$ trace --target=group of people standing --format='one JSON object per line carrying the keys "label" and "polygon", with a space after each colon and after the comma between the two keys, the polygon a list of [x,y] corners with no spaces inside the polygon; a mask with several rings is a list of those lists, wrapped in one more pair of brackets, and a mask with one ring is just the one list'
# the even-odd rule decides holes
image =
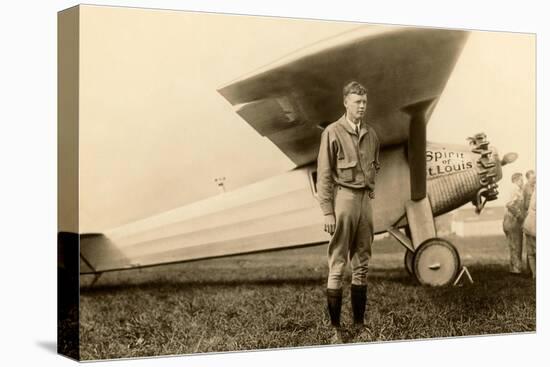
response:
{"label": "group of people standing", "polygon": [[503,225],[510,251],[510,272],[513,274],[522,274],[522,257],[523,247],[525,247],[527,256],[527,264],[533,278],[536,278],[536,176],[533,170],[526,171],[525,177],[527,182],[524,185],[522,173],[513,173],[512,178],[513,188],[510,199],[506,204]]}

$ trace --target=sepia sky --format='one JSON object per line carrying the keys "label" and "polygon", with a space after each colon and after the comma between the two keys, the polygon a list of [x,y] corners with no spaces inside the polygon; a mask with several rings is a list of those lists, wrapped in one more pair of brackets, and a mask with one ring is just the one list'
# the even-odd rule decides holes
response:
{"label": "sepia sky", "polygon": [[[315,42],[357,28],[361,24],[191,13],[170,11],[84,6],[81,13],[80,56],[80,232],[101,231],[183,205],[219,193],[213,178],[224,175],[228,191],[293,168],[293,163],[268,140],[262,137],[235,113],[231,105],[217,93],[216,89],[241,76]],[[472,32],[428,126],[428,141],[467,144],[465,138],[483,130],[501,154],[512,151],[520,154],[513,166],[504,167],[505,178],[501,183],[499,204],[509,191],[508,177],[515,171],[523,172],[535,166],[535,38],[531,35],[504,33]]]}

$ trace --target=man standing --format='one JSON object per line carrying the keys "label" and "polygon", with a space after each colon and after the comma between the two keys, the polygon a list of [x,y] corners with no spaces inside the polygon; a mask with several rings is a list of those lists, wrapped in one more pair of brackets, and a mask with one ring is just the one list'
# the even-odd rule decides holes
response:
{"label": "man standing", "polygon": [[375,130],[363,121],[366,114],[367,100],[367,90],[357,82],[350,82],[343,89],[343,101],[346,112],[341,118],[327,127],[322,133],[318,161],[318,193],[320,204],[324,217],[324,230],[332,235],[328,248],[328,260],[329,272],[327,284],[327,302],[331,323],[334,328],[333,342],[342,343],[340,316],[342,300],[342,278],[345,265],[350,259],[352,272],[351,297],[354,325],[358,328],[364,326],[364,316],[367,299],[367,275],[373,237],[373,219],[371,201],[374,197],[375,175],[379,168],[378,156],[379,150],[379,143]]}
{"label": "man standing", "polygon": [[527,256],[527,263],[531,272],[533,279],[537,278],[536,277],[536,193],[537,192],[533,191],[525,220],[523,225],[523,229],[525,236],[525,245]]}
{"label": "man standing", "polygon": [[522,226],[525,215],[522,190],[523,184],[522,173],[514,173],[512,176],[513,189],[510,198],[505,207],[505,212],[503,222],[503,229],[506,235],[510,253],[510,272],[514,274],[521,274],[522,254],[522,236],[523,238]]}
{"label": "man standing", "polygon": [[523,242],[527,256],[527,264],[534,280],[536,271],[536,202],[535,186],[537,179],[534,170],[530,170],[524,173],[527,181],[523,188],[523,207],[526,214],[525,220],[523,224],[523,232],[526,240]]}
{"label": "man standing", "polygon": [[535,189],[536,177],[534,170],[530,170],[525,173],[526,181],[527,181],[523,188],[523,194],[524,212],[527,213],[530,203],[531,198]]}

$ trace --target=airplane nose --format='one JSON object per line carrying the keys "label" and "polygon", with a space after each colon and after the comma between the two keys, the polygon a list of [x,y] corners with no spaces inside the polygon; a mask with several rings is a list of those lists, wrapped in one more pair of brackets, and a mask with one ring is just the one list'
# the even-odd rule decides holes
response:
{"label": "airplane nose", "polygon": [[489,147],[489,142],[486,138],[488,137],[484,133],[480,133],[468,138],[472,147],[472,152],[478,154],[480,156],[476,163],[479,177],[479,182],[481,187],[478,191],[474,200],[473,200],[477,213],[481,212],[487,201],[497,200],[498,194],[498,187],[497,183],[502,177],[501,160],[499,159],[497,150],[493,147]]}

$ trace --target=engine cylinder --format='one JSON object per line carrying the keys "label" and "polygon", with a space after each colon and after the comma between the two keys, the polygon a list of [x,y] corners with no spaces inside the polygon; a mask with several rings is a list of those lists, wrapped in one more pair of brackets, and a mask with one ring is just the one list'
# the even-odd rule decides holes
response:
{"label": "engine cylinder", "polygon": [[478,191],[482,186],[479,181],[479,174],[477,168],[473,168],[468,170],[457,172],[447,175],[435,177],[428,181],[427,186],[428,195],[434,215],[438,215],[443,214],[467,203],[473,199]]}

